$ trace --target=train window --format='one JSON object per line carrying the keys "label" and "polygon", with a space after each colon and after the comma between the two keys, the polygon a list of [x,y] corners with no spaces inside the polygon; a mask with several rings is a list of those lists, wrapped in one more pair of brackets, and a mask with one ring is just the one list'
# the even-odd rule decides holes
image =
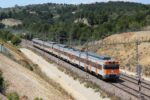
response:
{"label": "train window", "polygon": [[98,65],[98,69],[102,69],[102,66],[100,65]]}

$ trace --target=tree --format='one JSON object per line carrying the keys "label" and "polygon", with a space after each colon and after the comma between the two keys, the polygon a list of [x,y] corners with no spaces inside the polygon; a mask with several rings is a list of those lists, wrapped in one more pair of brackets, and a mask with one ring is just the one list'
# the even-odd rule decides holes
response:
{"label": "tree", "polygon": [[133,22],[129,23],[129,28],[134,31],[136,31],[140,30],[140,26],[141,27],[139,23],[137,22]]}
{"label": "tree", "polygon": [[0,23],[0,29],[2,29],[6,26],[4,24]]}
{"label": "tree", "polygon": [[3,12],[1,12],[0,15],[0,20],[7,18],[8,18],[8,17],[7,13]]}
{"label": "tree", "polygon": [[10,10],[8,13],[8,17],[11,18],[12,16],[12,12]]}

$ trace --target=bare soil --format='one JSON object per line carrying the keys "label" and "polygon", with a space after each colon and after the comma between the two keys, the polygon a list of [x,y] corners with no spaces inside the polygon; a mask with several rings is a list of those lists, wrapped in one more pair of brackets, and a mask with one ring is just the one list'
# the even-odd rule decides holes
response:
{"label": "bare soil", "polygon": [[31,71],[30,71],[22,66],[13,61],[1,54],[0,55],[0,69],[2,70],[4,79],[7,81],[8,85],[7,93],[16,91],[21,97],[23,96],[27,96],[29,100],[32,100],[37,97],[42,98],[44,100],[68,100],[71,98],[64,95],[58,90],[54,87],[42,79],[37,75]]}
{"label": "bare soil", "polygon": [[19,20],[11,18],[7,18],[9,19],[4,19],[0,22],[7,26],[16,26],[21,24],[23,23]]}

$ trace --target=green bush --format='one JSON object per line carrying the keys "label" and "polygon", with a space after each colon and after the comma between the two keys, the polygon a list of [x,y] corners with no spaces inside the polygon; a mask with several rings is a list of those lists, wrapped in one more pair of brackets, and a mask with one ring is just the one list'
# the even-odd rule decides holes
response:
{"label": "green bush", "polygon": [[5,89],[4,80],[2,76],[2,71],[0,69],[0,92],[4,92]]}
{"label": "green bush", "polygon": [[19,96],[16,92],[11,92],[13,93],[9,93],[7,96],[8,100],[19,100],[20,97]]}
{"label": "green bush", "polygon": [[17,36],[13,34],[8,31],[0,30],[0,39],[2,39],[6,41],[11,41],[14,45],[18,45],[21,41],[20,37]]}
{"label": "green bush", "polygon": [[15,36],[14,35],[11,39],[11,41],[14,45],[18,45],[21,41],[19,37]]}
{"label": "green bush", "polygon": [[44,99],[40,98],[37,97],[33,100],[42,100]]}

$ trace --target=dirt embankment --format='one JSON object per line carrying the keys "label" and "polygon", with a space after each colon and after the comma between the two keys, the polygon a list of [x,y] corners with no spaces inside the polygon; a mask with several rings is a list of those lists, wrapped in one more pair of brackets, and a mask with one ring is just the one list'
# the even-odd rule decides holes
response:
{"label": "dirt embankment", "polygon": [[7,81],[8,85],[8,90],[7,88],[6,92],[12,92],[16,91],[20,96],[28,96],[28,98],[29,100],[33,100],[36,97],[43,98],[43,100],[67,100],[71,98],[66,96],[61,93],[61,92],[51,85],[47,83],[47,82],[42,79],[37,75],[31,71],[30,71],[22,66],[18,64],[1,54],[0,55],[0,69],[2,70],[4,79]]}
{"label": "dirt embankment", "polygon": [[[136,60],[136,47],[135,43],[128,43],[130,42],[141,41],[141,42],[138,46],[139,63],[142,65],[143,69],[143,74],[147,76],[150,76],[150,31],[142,31],[138,32],[131,32],[119,34],[112,35],[104,39],[103,42],[107,44],[111,43],[117,45],[106,45],[102,46],[96,50],[98,54],[104,55],[102,54],[108,55],[115,58],[119,60],[122,68],[126,68],[128,70],[135,72]],[[118,43],[122,43],[124,42],[129,44],[116,44]]]}

